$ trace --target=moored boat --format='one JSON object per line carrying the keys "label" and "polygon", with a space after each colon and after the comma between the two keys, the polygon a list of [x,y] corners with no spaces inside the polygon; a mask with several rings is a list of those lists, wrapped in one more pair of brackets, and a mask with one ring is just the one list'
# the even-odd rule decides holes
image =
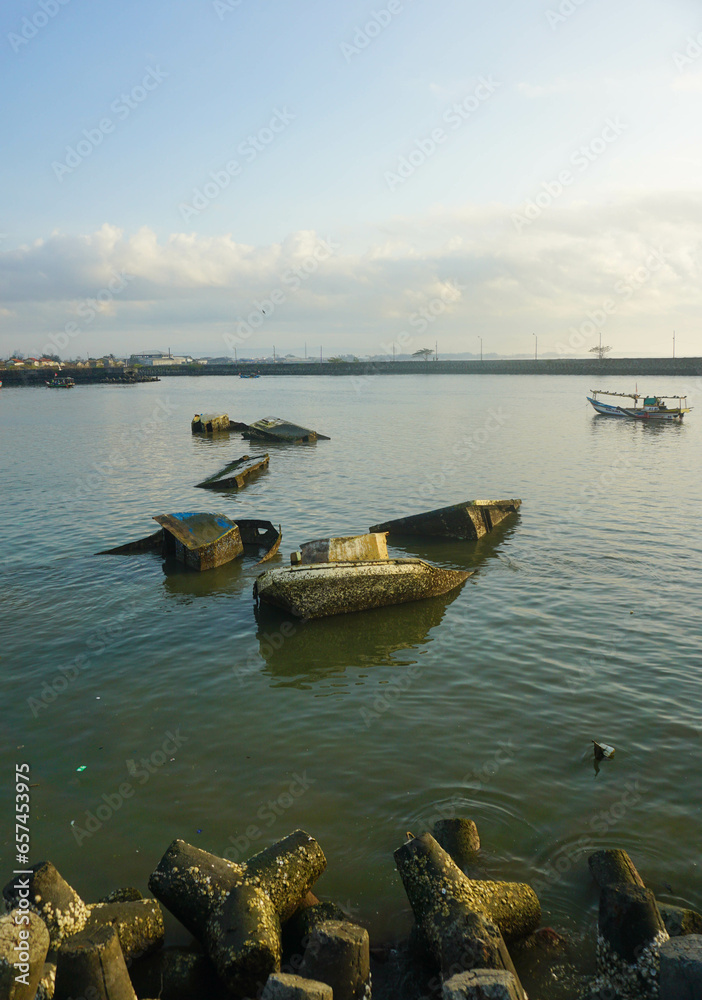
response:
{"label": "moored boat", "polygon": [[521,499],[505,499],[503,500],[468,500],[461,503],[384,522],[371,527],[370,532],[387,532],[393,535],[414,535],[446,537],[464,539],[477,539],[482,537],[512,513],[517,512],[521,504]]}
{"label": "moored boat", "polygon": [[439,568],[417,558],[305,564],[265,571],[254,582],[254,599],[279,608],[300,618],[313,619],[426,599],[447,593],[459,586],[472,574],[468,572]]}
{"label": "moored boat", "polygon": [[[598,414],[611,417],[634,419],[645,421],[649,420],[682,422],[685,414],[690,412],[692,408],[687,406],[687,396],[647,396],[638,392],[630,393],[613,392],[601,390],[591,390],[592,396],[587,398]],[[598,399],[600,395],[615,397],[621,397],[633,400],[633,405],[614,404],[604,403]],[[668,406],[664,400],[673,400],[677,402],[677,406]]]}
{"label": "moored boat", "polygon": [[73,378],[68,376],[62,377],[55,376],[52,380],[44,382],[48,388],[70,388],[75,387],[75,382]]}

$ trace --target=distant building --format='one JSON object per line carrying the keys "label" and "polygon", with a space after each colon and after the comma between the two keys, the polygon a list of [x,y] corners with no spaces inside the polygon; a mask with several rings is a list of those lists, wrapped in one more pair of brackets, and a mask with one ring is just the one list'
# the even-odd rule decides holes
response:
{"label": "distant building", "polygon": [[168,352],[149,352],[151,353],[133,354],[130,359],[130,363],[136,363],[145,366],[156,366],[179,365],[187,364],[193,362],[192,356],[175,356]]}

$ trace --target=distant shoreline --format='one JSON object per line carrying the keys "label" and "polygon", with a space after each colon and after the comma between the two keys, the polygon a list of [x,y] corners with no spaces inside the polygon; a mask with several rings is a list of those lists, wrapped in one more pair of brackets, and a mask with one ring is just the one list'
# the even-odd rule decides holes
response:
{"label": "distant shoreline", "polygon": [[[206,365],[197,370],[187,366],[154,366],[141,369],[142,374],[159,378],[224,376],[237,377],[242,373],[258,372],[262,377],[307,376],[341,376],[361,378],[404,375],[568,375],[644,377],[653,376],[702,376],[702,357],[687,358],[642,358],[562,360],[551,359],[535,360],[483,360],[354,362],[332,363],[309,362],[305,363]],[[0,381],[7,386],[41,386],[54,375],[51,369],[0,370]],[[122,374],[123,368],[65,368],[60,373],[72,377],[78,383],[104,383]]]}

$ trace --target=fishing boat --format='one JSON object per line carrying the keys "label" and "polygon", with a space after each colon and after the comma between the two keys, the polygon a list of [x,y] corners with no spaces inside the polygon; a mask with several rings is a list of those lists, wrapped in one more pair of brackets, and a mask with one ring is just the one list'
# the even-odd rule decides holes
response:
{"label": "fishing boat", "polygon": [[464,539],[479,539],[492,530],[495,526],[510,515],[517,512],[521,504],[521,499],[506,499],[502,500],[468,500],[461,503],[384,522],[371,527],[370,532],[387,532],[393,535],[411,535],[434,536]]}
{"label": "fishing boat", "polygon": [[445,594],[461,585],[472,573],[465,571],[451,570],[437,567],[417,558],[303,564],[265,571],[254,582],[254,599],[279,608],[299,618],[314,619],[421,600]]}
{"label": "fishing boat", "polygon": [[48,388],[71,388],[75,386],[75,380],[71,377],[61,377],[55,376],[52,380],[44,382]]}
{"label": "fishing boat", "polygon": [[197,488],[220,490],[238,489],[243,487],[247,478],[255,472],[267,467],[269,463],[269,455],[267,454],[252,456],[245,455],[229,464],[212,476],[197,484]]}
{"label": "fishing boat", "polygon": [[255,379],[260,378],[260,373],[244,373],[239,373],[239,377],[243,379]]}
{"label": "fishing boat", "polygon": [[[689,413],[692,408],[687,406],[687,397],[678,395],[672,396],[647,396],[638,392],[630,393],[615,392],[600,390],[591,390],[592,396],[587,398],[598,414],[611,417],[635,419],[645,421],[653,420],[682,422],[685,413]],[[598,399],[600,395],[615,397],[622,397],[633,401],[633,405],[614,404],[604,403]],[[677,405],[668,406],[665,400],[674,400]]]}

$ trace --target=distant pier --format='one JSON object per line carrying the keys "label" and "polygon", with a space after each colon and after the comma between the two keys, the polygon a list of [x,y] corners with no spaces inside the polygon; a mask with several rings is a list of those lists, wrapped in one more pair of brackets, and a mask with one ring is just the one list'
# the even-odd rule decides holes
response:
{"label": "distant pier", "polygon": [[[262,376],[343,376],[358,377],[414,375],[570,375],[643,377],[702,376],[702,357],[682,358],[560,359],[397,361],[363,362],[251,363],[204,365],[195,370],[189,366],[155,366],[142,369],[144,375],[161,377],[178,377],[237,376],[254,370]],[[61,375],[73,377],[77,384],[109,383],[124,372],[123,368],[91,369],[63,367]],[[0,381],[7,386],[42,386],[48,377],[45,369],[10,369],[0,371]]]}

